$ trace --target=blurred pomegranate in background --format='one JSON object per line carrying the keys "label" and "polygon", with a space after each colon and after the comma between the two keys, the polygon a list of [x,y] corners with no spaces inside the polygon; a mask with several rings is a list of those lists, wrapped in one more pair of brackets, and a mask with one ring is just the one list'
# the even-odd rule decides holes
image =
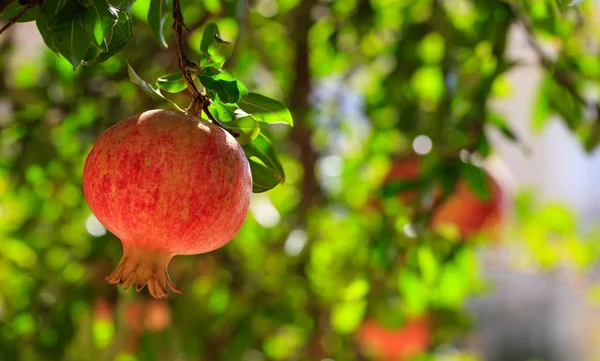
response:
{"label": "blurred pomegranate in background", "polygon": [[144,310],[144,304],[142,300],[134,299],[126,304],[124,308],[123,318],[127,326],[132,332],[136,333],[140,333],[143,328],[142,322]]}
{"label": "blurred pomegranate in background", "polygon": [[[431,218],[431,226],[434,230],[438,230],[445,225],[450,225],[456,228],[461,239],[471,237],[483,231],[491,236],[495,236],[502,221],[502,190],[496,180],[486,173],[488,182],[489,196],[487,200],[478,197],[463,178],[456,181],[454,192],[437,206]],[[384,184],[399,180],[408,181],[418,181],[421,169],[421,160],[419,156],[412,154],[396,159],[385,179]],[[400,191],[397,196],[405,205],[415,201],[419,196],[419,189],[414,188]],[[439,188],[433,191],[434,200],[442,196]],[[381,209],[381,205],[377,201],[370,204],[377,209]]]}
{"label": "blurred pomegranate in background", "polygon": [[361,326],[357,334],[357,339],[360,346],[366,355],[370,356],[373,360],[382,361],[404,361],[425,352],[428,348],[431,336],[431,319],[427,316],[422,316],[407,320],[401,328],[397,329],[391,329],[384,326],[374,319],[366,319]]}
{"label": "blurred pomegranate in background", "polygon": [[432,216],[431,225],[434,230],[445,224],[450,224],[456,226],[461,238],[466,238],[474,236],[478,233],[483,232],[491,236],[495,235],[498,230],[502,220],[501,190],[497,182],[488,175],[489,200],[485,200],[478,197],[464,180],[459,180],[455,187],[454,193],[441,204],[435,211]]}
{"label": "blurred pomegranate in background", "polygon": [[149,300],[145,306],[144,319],[144,323],[145,329],[155,333],[160,332],[164,330],[170,325],[171,321],[171,312],[168,303],[164,301],[153,300]]}
{"label": "blurred pomegranate in background", "polygon": [[114,317],[114,305],[105,298],[97,297],[93,304],[93,311],[94,317],[98,319],[112,321]]}

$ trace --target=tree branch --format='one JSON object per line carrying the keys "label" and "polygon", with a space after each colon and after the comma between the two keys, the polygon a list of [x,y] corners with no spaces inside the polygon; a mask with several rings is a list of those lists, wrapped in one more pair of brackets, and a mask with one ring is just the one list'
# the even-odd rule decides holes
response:
{"label": "tree branch", "polygon": [[236,137],[240,135],[236,133],[225,129],[222,125],[210,112],[208,108],[210,104],[210,99],[199,91],[191,75],[191,71],[199,71],[199,66],[194,62],[189,60],[186,55],[183,39],[183,30],[191,31],[185,25],[183,16],[181,12],[180,0],[173,0],[173,17],[174,21],[172,26],[175,36],[180,69],[182,73],[188,89],[192,96],[192,102],[185,112],[200,118],[203,110],[209,119],[215,124]]}
{"label": "tree branch", "polygon": [[523,12],[521,8],[516,4],[512,2],[508,2],[512,11],[527,33],[527,39],[529,44],[536,54],[541,64],[552,76],[557,83],[562,86],[580,103],[585,106],[598,106],[598,104],[590,104],[579,92],[576,88],[574,80],[567,71],[557,68],[555,63],[535,39],[535,33],[533,25],[528,17]]}
{"label": "tree branch", "polygon": [[[8,23],[3,26],[0,30],[0,35],[15,23],[38,3],[38,1],[36,0],[32,0],[14,17],[8,21]],[[10,1],[6,4],[5,8],[11,3]],[[5,5],[4,3],[1,5]]]}
{"label": "tree branch", "polygon": [[308,33],[314,22],[311,16],[311,10],[316,1],[304,1],[301,6],[297,8],[295,15],[295,22],[292,35],[296,51],[294,63],[295,78],[290,88],[291,92],[289,99],[290,109],[294,118],[295,123],[291,133],[291,140],[299,151],[300,160],[304,170],[304,175],[302,181],[302,195],[299,212],[302,222],[306,222],[308,211],[322,199],[323,195],[316,175],[315,166],[319,156],[312,143],[313,133],[310,122],[310,106],[308,102],[312,87],[312,76],[309,61]]}
{"label": "tree branch", "polygon": [[[203,107],[204,97],[197,88],[190,73],[190,69],[197,69],[198,65],[187,58],[182,38],[183,38],[183,30],[185,27],[184,21],[180,6],[180,0],[173,0],[173,17],[174,21],[172,27],[175,35],[179,60],[179,67],[182,73],[189,91],[194,99],[190,108],[194,111],[200,109],[199,113],[193,115],[199,115]],[[201,104],[193,104],[196,100]],[[197,108],[195,105],[201,105]]]}

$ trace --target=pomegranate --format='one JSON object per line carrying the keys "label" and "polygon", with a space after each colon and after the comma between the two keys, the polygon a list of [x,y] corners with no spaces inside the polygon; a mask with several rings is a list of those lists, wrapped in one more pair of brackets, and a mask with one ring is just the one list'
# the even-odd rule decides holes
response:
{"label": "pomegranate", "polygon": [[152,300],[146,303],[145,307],[144,320],[144,325],[146,329],[150,331],[155,333],[160,332],[164,330],[168,327],[171,322],[171,312],[168,305],[165,301]]}
{"label": "pomegranate", "polygon": [[[430,226],[435,230],[442,225],[451,224],[457,227],[461,238],[469,238],[481,232],[488,232],[490,236],[494,235],[502,220],[502,190],[497,182],[488,174],[487,179],[490,192],[490,200],[480,199],[468,185],[464,179],[459,179],[452,194],[442,202],[432,215]],[[418,179],[421,168],[421,159],[414,154],[396,159],[383,184],[398,180],[410,181]],[[420,194],[419,189],[410,189],[399,192],[398,197],[402,202],[408,204],[416,200]],[[441,190],[436,188],[433,195],[437,200],[441,195]],[[372,204],[377,211],[382,207],[376,199]]]}
{"label": "pomegranate", "polygon": [[135,283],[138,292],[146,286],[154,298],[167,297],[167,284],[175,293],[182,293],[171,281],[166,268],[173,256],[206,253],[222,247],[234,237],[241,227],[247,215],[252,191],[252,180],[248,161],[239,143],[228,133],[214,124],[178,111],[164,110],[151,110],[119,122],[100,136],[91,149],[85,162],[83,174],[83,188],[86,200],[97,219],[122,241],[123,255],[117,267],[106,279],[110,283],[128,288]]}
{"label": "pomegranate", "polygon": [[389,329],[379,323],[373,319],[367,319],[361,326],[357,334],[358,341],[363,350],[373,357],[374,360],[383,361],[402,361],[410,359],[426,351],[430,342],[431,334],[431,320],[428,316],[409,319],[400,329]]}

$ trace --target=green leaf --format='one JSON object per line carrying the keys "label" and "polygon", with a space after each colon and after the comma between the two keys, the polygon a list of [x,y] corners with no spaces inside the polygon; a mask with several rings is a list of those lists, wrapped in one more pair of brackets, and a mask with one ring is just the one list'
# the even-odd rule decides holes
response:
{"label": "green leaf", "polygon": [[244,116],[229,122],[224,122],[220,124],[226,129],[230,130],[238,134],[236,140],[242,145],[248,144],[254,140],[260,133],[260,129],[259,124],[252,116]]}
{"label": "green leaf", "polygon": [[[27,7],[27,5],[23,5],[17,0],[15,0],[7,6],[0,14],[0,19],[9,20],[17,16],[23,9]],[[35,19],[39,10],[38,5],[35,5],[16,21],[18,22],[27,22],[31,21]]]}
{"label": "green leaf", "polygon": [[72,26],[72,22],[75,21],[79,14],[82,13],[85,9],[82,5],[77,2],[73,1],[67,1],[63,7],[53,16],[49,18],[48,28],[51,30],[56,30],[65,28],[69,28]]}
{"label": "green leaf", "polygon": [[77,0],[77,2],[81,5],[86,8],[94,5],[94,0]]}
{"label": "green leaf", "polygon": [[128,13],[129,13],[133,4],[135,0],[114,0],[116,1],[111,1],[111,4],[115,7]]}
{"label": "green leaf", "polygon": [[584,0],[555,0],[561,12],[565,12],[566,11],[570,8],[575,8],[575,7],[580,5],[583,1]]}
{"label": "green leaf", "polygon": [[506,123],[504,119],[500,115],[494,114],[490,114],[488,117],[488,122],[494,125],[503,133],[505,137],[513,141],[518,141],[518,139],[515,133],[510,128]]}
{"label": "green leaf", "polygon": [[224,63],[229,57],[233,51],[233,44],[222,39],[219,32],[217,25],[213,23],[209,23],[204,30],[200,50],[205,55],[201,63],[203,67],[214,65],[217,68],[221,68]]}
{"label": "green leaf", "polygon": [[201,43],[200,49],[202,53],[208,54],[209,47],[213,43],[215,36],[220,36],[219,30],[217,25],[214,23],[208,23],[204,29],[202,38]]}
{"label": "green leaf", "polygon": [[[583,123],[583,107],[579,100],[571,94],[564,85],[557,82],[555,77],[560,77],[555,73],[548,73],[541,85],[535,109],[534,120],[534,129],[540,129],[551,115],[556,114],[560,115],[563,120],[568,127],[573,130],[578,128]],[[559,72],[558,69],[553,72]]]}
{"label": "green leaf", "polygon": [[204,76],[209,77],[213,77],[219,74],[223,71],[214,67],[204,67],[199,70],[198,74]]}
{"label": "green leaf", "polygon": [[164,27],[167,19],[171,13],[172,7],[172,0],[150,0],[150,5],[148,13],[148,23],[151,29],[153,34],[161,47],[166,48],[168,47],[164,37]]}
{"label": "green leaf", "polygon": [[564,85],[557,83],[553,77],[549,90],[550,90],[549,97],[550,100],[549,105],[551,109],[562,117],[566,124],[571,129],[577,129],[581,124],[583,120],[583,109],[582,105],[577,98],[576,98],[568,91]]}
{"label": "green leaf", "polygon": [[36,20],[36,24],[47,46],[51,49],[63,56],[73,65],[73,69],[75,70],[87,53],[91,44],[86,35],[79,15],[84,8],[79,3],[73,2],[66,2],[62,0],[46,0],[37,15]]}
{"label": "green leaf", "polygon": [[68,3],[63,0],[45,0],[40,8],[40,12],[44,17],[46,21],[46,25],[53,17],[60,12],[63,7]]}
{"label": "green leaf", "polygon": [[36,23],[41,34],[47,46],[51,49],[57,52],[66,58],[72,65],[74,71],[85,56],[89,48],[90,44],[89,40],[86,36],[83,27],[79,18],[69,21],[67,26],[61,26],[57,29],[50,29],[47,18],[41,10],[38,14]]}
{"label": "green leaf", "polygon": [[485,200],[489,200],[490,196],[490,193],[487,175],[482,168],[476,166],[470,163],[461,163],[461,174],[469,186],[480,199]]}
{"label": "green leaf", "polygon": [[225,62],[231,55],[233,51],[233,44],[222,39],[221,39],[219,35],[215,35],[214,41],[209,47],[208,52],[209,56],[207,60],[204,64],[204,66],[210,65],[214,65],[219,68],[221,68]]}
{"label": "green leaf", "polygon": [[586,152],[590,152],[594,150],[600,143],[600,119],[596,118],[593,123],[584,128],[580,130],[580,137],[583,141],[584,147]]}
{"label": "green leaf", "polygon": [[370,288],[369,280],[363,277],[355,279],[352,283],[345,287],[343,294],[344,294],[343,298],[347,301],[353,301],[360,300],[366,297]]}
{"label": "green leaf", "polygon": [[540,85],[539,91],[536,103],[534,107],[534,111],[533,128],[536,130],[541,130],[547,120],[551,115],[549,93],[550,93],[549,88],[551,83],[551,79],[547,76]]}
{"label": "green leaf", "polygon": [[94,0],[81,14],[81,19],[88,38],[95,46],[101,48],[105,51],[109,51],[109,44],[112,38],[113,28],[117,25],[119,18],[118,8],[113,7],[105,0]]}
{"label": "green leaf", "polygon": [[251,114],[259,121],[271,124],[279,123],[293,126],[293,120],[290,112],[282,103],[257,93],[250,92],[242,100],[238,102],[238,106],[247,113]]}
{"label": "green leaf", "polygon": [[398,275],[398,290],[404,306],[411,312],[416,313],[420,313],[425,311],[430,301],[431,293],[415,271],[408,268],[403,268]]}
{"label": "green leaf", "polygon": [[177,72],[158,78],[157,83],[159,88],[170,93],[178,93],[187,88],[187,85],[183,76],[182,72]]}
{"label": "green leaf", "polygon": [[263,134],[259,134],[252,142],[243,146],[244,152],[248,158],[252,174],[253,182],[253,193],[259,193],[271,189],[280,183],[284,181],[285,177],[284,171],[282,166],[269,139]]}
{"label": "green leaf", "polygon": [[230,122],[235,120],[235,116],[234,112],[222,104],[220,101],[216,100],[209,106],[209,110],[214,117],[221,122]]}
{"label": "green leaf", "polygon": [[439,265],[434,253],[432,249],[426,245],[423,245],[417,249],[417,257],[419,265],[420,270],[424,281],[428,284],[433,284],[438,276],[439,270]]}
{"label": "green leaf", "polygon": [[82,63],[83,65],[90,66],[98,64],[106,60],[118,52],[126,46],[132,41],[133,37],[131,20],[129,14],[124,10],[113,8],[117,10],[118,17],[116,25],[112,28],[112,35],[108,44],[108,49],[106,50],[91,52],[86,57]]}
{"label": "green leaf", "polygon": [[367,308],[367,302],[363,300],[358,301],[344,302],[333,306],[331,314],[331,325],[335,331],[341,334],[349,334],[355,331],[361,323]]}
{"label": "green leaf", "polygon": [[220,100],[225,103],[236,103],[247,93],[247,89],[244,84],[236,80],[236,78],[229,71],[221,71],[220,73],[212,77],[201,75],[199,77],[200,81],[205,88],[216,92]]}
{"label": "green leaf", "polygon": [[394,197],[398,195],[398,193],[404,192],[409,190],[418,189],[420,188],[422,181],[418,179],[416,180],[394,180],[386,183],[382,188],[382,197],[387,198]]}
{"label": "green leaf", "polygon": [[138,75],[134,70],[129,63],[127,63],[128,67],[128,72],[130,80],[134,83],[140,86],[145,93],[151,98],[156,101],[163,101],[168,103],[176,109],[182,111],[183,111],[176,103],[169,99],[163,96],[158,86],[150,84],[146,82],[141,78]]}
{"label": "green leaf", "polygon": [[90,44],[88,39],[85,35],[85,31],[80,21],[71,21],[71,27],[58,31],[54,41],[59,52],[73,65],[73,70],[77,70],[76,69],[86,54]]}

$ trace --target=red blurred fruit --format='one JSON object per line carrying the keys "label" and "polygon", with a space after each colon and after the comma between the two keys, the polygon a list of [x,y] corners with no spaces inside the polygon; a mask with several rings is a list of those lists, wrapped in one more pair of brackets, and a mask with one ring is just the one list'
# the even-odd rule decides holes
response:
{"label": "red blurred fruit", "polygon": [[[384,181],[385,184],[394,181],[400,180],[409,181],[418,179],[420,172],[420,159],[416,156],[409,156],[396,161],[388,173]],[[419,191],[416,189],[412,189],[406,191],[400,192],[398,196],[405,204],[413,201],[419,196]]]}
{"label": "red blurred fruit", "polygon": [[138,291],[147,285],[153,297],[162,298],[167,296],[167,285],[175,292],[181,293],[172,283],[167,273],[167,266],[173,256],[198,254],[212,251],[228,243],[240,229],[247,214],[251,196],[252,182],[249,164],[239,143],[228,133],[214,124],[177,111],[163,110],[152,110],[119,122],[101,135],[88,154],[83,173],[83,185],[85,196],[92,211],[101,223],[120,239],[123,246],[123,256],[117,268],[106,278],[109,282],[127,288],[135,283]]}
{"label": "red blurred fruit", "polygon": [[124,310],[123,316],[126,324],[129,330],[136,334],[140,333],[143,328],[142,319],[144,311],[144,306],[143,302],[136,299],[132,301],[125,305]]}
{"label": "red blurred fruit", "polygon": [[456,185],[454,193],[441,204],[435,211],[432,216],[431,223],[433,230],[444,224],[453,224],[458,228],[461,237],[466,238],[473,236],[482,231],[493,234],[497,227],[501,221],[501,189],[495,180],[488,176],[489,200],[480,199],[463,180],[459,180]]}
{"label": "red blurred fruit", "polygon": [[383,361],[403,361],[420,354],[426,351],[430,342],[431,328],[431,323],[429,317],[421,317],[408,320],[401,328],[395,330],[387,328],[376,321],[372,319],[365,320],[358,331],[357,336],[359,344],[366,354],[373,357],[374,360]]}
{"label": "red blurred fruit", "polygon": [[107,299],[103,298],[97,298],[93,304],[93,309],[94,317],[99,319],[106,320],[113,320],[114,313],[114,309],[113,305]]}
{"label": "red blurred fruit", "polygon": [[170,325],[171,319],[171,312],[169,307],[167,303],[163,301],[155,300],[151,300],[145,304],[144,325],[146,329],[152,332],[160,332],[166,329]]}
{"label": "red blurred fruit", "polygon": [[[502,190],[496,181],[488,175],[488,183],[490,191],[489,199],[485,200],[478,197],[462,178],[457,181],[454,192],[438,206],[432,215],[431,226],[434,230],[445,224],[455,225],[461,238],[467,238],[475,235],[482,231],[493,233],[500,224],[502,216]],[[383,182],[387,183],[397,180],[417,180],[419,176],[421,161],[419,157],[414,155],[397,159]],[[399,199],[404,203],[409,203],[417,199],[420,190],[412,189],[407,191],[403,191],[398,194]],[[440,197],[441,193],[437,189],[434,193],[434,198]]]}

